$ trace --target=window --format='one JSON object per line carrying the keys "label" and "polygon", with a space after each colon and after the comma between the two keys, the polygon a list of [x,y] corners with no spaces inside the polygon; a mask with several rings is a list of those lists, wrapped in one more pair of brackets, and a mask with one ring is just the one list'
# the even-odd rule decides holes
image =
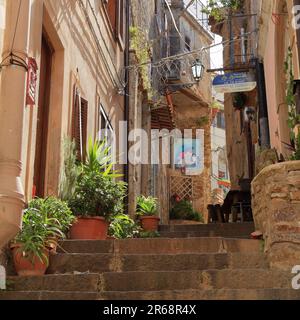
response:
{"label": "window", "polygon": [[185,50],[186,52],[190,52],[191,50],[191,39],[187,36],[185,36]]}
{"label": "window", "polygon": [[218,112],[216,117],[217,127],[218,128],[226,130],[225,129],[225,117],[223,112]]}
{"label": "window", "polygon": [[123,41],[125,28],[124,27],[125,20],[124,19],[125,10],[124,5],[124,0],[103,0],[104,7],[105,7],[109,22],[115,38],[120,40]]}
{"label": "window", "polygon": [[87,130],[88,108],[88,102],[82,98],[79,89],[75,87],[74,89],[73,108],[72,131],[72,139],[74,139],[76,144],[77,155],[78,161],[84,161],[86,153],[87,141]]}
{"label": "window", "polygon": [[106,140],[106,145],[111,147],[110,153],[113,157],[115,139],[114,138],[114,131],[110,121],[102,105],[100,105],[98,110],[98,114],[97,135],[97,140],[102,141]]}

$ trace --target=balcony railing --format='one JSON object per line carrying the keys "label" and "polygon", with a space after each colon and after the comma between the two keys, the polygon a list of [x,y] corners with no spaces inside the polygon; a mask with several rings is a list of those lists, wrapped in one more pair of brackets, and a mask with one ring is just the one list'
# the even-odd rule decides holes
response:
{"label": "balcony railing", "polygon": [[206,7],[202,2],[203,1],[197,0],[192,1],[190,0],[184,0],[185,9],[186,7],[187,9],[187,10],[197,21],[209,34],[213,36],[209,24],[208,15],[204,12],[203,12]]}

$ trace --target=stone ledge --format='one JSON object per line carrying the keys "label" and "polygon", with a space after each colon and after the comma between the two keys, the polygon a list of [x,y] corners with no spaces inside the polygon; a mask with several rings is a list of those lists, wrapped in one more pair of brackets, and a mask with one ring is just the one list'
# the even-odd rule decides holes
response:
{"label": "stone ledge", "polygon": [[300,161],[287,161],[289,162],[280,163],[266,167],[256,176],[252,183],[252,201],[253,213],[256,229],[263,232],[265,241],[265,251],[268,255],[269,262],[271,267],[280,269],[291,270],[295,263],[300,265],[300,245],[299,241],[300,229]]}

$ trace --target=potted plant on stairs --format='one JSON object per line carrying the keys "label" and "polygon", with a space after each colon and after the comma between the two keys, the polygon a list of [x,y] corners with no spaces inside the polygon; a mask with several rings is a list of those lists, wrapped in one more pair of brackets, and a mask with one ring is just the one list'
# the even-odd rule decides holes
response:
{"label": "potted plant on stairs", "polygon": [[[29,209],[36,209],[42,211],[47,216],[57,222],[57,227],[63,234],[64,238],[67,237],[70,228],[76,219],[71,210],[68,206],[66,202],[56,198],[52,196],[53,197],[48,197],[44,199],[42,198],[36,198],[30,201],[28,205]],[[55,255],[60,238],[54,237],[48,240],[51,240],[50,247],[50,253]]]}
{"label": "potted plant on stairs", "polygon": [[45,211],[33,208],[29,208],[24,212],[23,219],[23,225],[22,229],[11,244],[14,264],[16,272],[20,276],[36,276],[45,274],[49,261],[49,250],[51,246],[53,238],[61,238],[65,236],[60,229],[59,222],[54,218],[49,218]]}
{"label": "potted plant on stairs", "polygon": [[114,180],[119,176],[113,169],[113,165],[109,164],[110,158],[110,149],[105,146],[105,142],[96,142],[93,144],[90,139],[87,160],[82,166],[81,172],[78,177],[73,197],[69,200],[69,205],[73,213],[77,216],[77,220],[72,226],[70,232],[71,239],[86,240],[105,240],[107,237],[110,218],[123,212],[123,200],[126,194],[126,183]]}
{"label": "potted plant on stairs", "polygon": [[151,196],[147,197],[143,196],[139,196],[137,199],[137,209],[136,213],[139,218],[141,222],[141,225],[144,231],[157,231],[160,219],[157,215],[158,213],[158,206],[157,199]]}

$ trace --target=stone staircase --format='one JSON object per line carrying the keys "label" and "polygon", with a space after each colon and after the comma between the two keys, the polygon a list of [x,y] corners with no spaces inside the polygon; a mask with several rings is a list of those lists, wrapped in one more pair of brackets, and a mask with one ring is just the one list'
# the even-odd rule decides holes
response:
{"label": "stone staircase", "polygon": [[164,238],[96,241],[63,241],[61,252],[51,258],[47,276],[35,277],[17,277],[12,275],[8,278],[9,284],[9,291],[0,292],[0,300],[131,300],[135,299],[150,300],[169,300],[252,299],[300,299],[300,292],[291,289],[292,274],[279,271],[269,270],[267,262],[262,252],[262,241],[246,239],[253,230],[253,224],[220,225],[161,226],[161,233]]}

